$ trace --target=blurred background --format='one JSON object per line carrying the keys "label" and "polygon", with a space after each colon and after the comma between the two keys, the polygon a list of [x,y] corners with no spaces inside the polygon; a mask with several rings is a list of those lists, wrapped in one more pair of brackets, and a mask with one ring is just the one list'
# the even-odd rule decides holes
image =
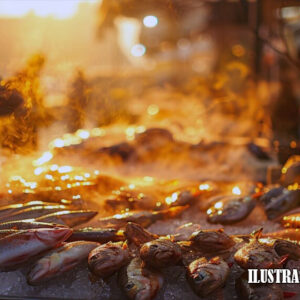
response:
{"label": "blurred background", "polygon": [[0,140],[5,153],[25,153],[46,148],[50,140],[66,133],[73,133],[82,128],[89,130],[96,127],[115,125],[136,128],[140,126],[157,126],[167,128],[177,137],[193,143],[203,140],[219,140],[240,138],[257,139],[264,146],[275,151],[282,164],[289,155],[299,153],[300,119],[299,115],[300,87],[299,83],[300,61],[300,5],[298,0],[227,0],[214,1],[188,0],[50,0],[36,1],[0,0],[0,68],[1,88],[0,93],[1,128],[2,134]]}

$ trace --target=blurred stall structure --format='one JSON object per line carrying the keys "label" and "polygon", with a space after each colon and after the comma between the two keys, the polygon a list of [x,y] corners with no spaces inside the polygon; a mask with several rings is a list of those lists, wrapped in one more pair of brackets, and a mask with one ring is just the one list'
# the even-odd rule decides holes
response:
{"label": "blurred stall structure", "polygon": [[291,154],[299,154],[300,148],[300,90],[299,86],[300,68],[300,5],[299,1],[291,0],[282,1],[262,0],[256,0],[256,26],[254,32],[256,36],[255,52],[256,56],[255,63],[255,71],[260,78],[270,81],[280,81],[280,88],[277,94],[277,98],[273,103],[271,107],[271,116],[275,145],[278,149],[279,159],[282,163],[286,161]]}

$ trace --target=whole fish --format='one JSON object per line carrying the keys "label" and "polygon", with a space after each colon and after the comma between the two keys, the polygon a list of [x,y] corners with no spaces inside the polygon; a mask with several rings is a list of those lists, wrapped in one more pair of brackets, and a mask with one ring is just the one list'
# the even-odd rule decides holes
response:
{"label": "whole fish", "polygon": [[300,202],[300,190],[293,190],[283,189],[281,193],[277,196],[273,197],[269,203],[265,205],[265,211],[268,218],[268,219],[272,220],[289,211],[299,206]]}
{"label": "whole fish", "polygon": [[110,241],[115,242],[120,241],[124,241],[125,237],[123,231],[117,230],[113,228],[98,228],[88,227],[86,228],[85,228],[74,230],[68,241],[78,241],[82,240],[87,241],[92,241],[102,243],[106,243]]}
{"label": "whole fish", "polygon": [[130,222],[129,221],[126,225],[124,233],[128,241],[133,243],[137,246],[140,246],[145,243],[153,240],[158,238],[158,236],[149,232],[143,228],[143,227],[138,224]]}
{"label": "whole fish", "polygon": [[[46,202],[37,200],[32,200],[34,201],[31,201],[23,203],[12,204],[0,207],[0,218],[1,218],[14,215],[15,214],[18,212],[28,208],[39,206],[39,207],[43,207],[48,206],[48,207],[57,206],[50,202]],[[62,208],[66,208],[68,206],[64,205],[63,204]]]}
{"label": "whole fish", "polygon": [[219,257],[215,257],[208,261],[204,256],[194,261],[188,266],[187,271],[187,277],[190,284],[196,294],[202,297],[205,297],[217,289],[224,285],[228,277],[230,270],[228,264],[223,260]]}
{"label": "whole fish", "polygon": [[151,271],[143,266],[143,261],[139,258],[133,258],[129,264],[121,269],[119,273],[119,282],[123,290],[129,299],[136,300],[149,300],[154,299],[157,293],[162,286],[163,282],[162,276],[158,273]]}
{"label": "whole fish", "polygon": [[117,271],[123,266],[128,263],[129,259],[129,252],[128,247],[126,243],[120,242],[116,243],[108,242],[108,243],[101,245],[90,252],[88,259],[89,268],[91,272],[98,276],[102,278],[108,277]]}
{"label": "whole fish", "polygon": [[30,219],[28,220],[23,220],[13,221],[2,223],[0,223],[0,230],[16,229],[17,230],[33,229],[38,228],[46,228],[63,227],[67,227],[64,225],[51,223],[37,222],[34,221]]}
{"label": "whole fish", "polygon": [[55,277],[59,276],[65,272],[73,268],[84,260],[87,259],[90,252],[100,244],[96,242],[79,241],[67,243],[60,247],[52,251],[41,258],[36,262],[27,277],[28,284],[35,285],[47,281]]}
{"label": "whole fish", "polygon": [[280,258],[273,247],[267,244],[260,241],[260,238],[262,234],[260,230],[254,234],[254,236],[250,240],[250,242],[241,247],[234,255],[234,259],[239,266],[245,269],[260,269],[277,268],[281,267],[286,258]]}
{"label": "whole fish", "polygon": [[59,244],[67,239],[72,233],[72,229],[66,228],[42,228],[40,229],[32,229],[21,231],[17,233],[9,235],[1,239],[0,240],[0,269],[2,270],[13,267],[19,264],[26,262],[30,258],[42,252],[50,249],[55,247]]}
{"label": "whole fish", "polygon": [[261,238],[259,239],[260,243],[263,243],[271,247],[273,247],[275,251],[279,256],[283,256],[288,255],[288,258],[291,259],[296,260],[300,259],[300,248],[299,244],[287,240],[281,239],[276,239],[268,237],[269,238]]}
{"label": "whole fish", "polygon": [[130,212],[122,214],[118,214],[113,216],[99,219],[98,224],[102,227],[107,227],[120,228],[125,227],[128,222],[133,222],[138,224],[144,227],[147,227],[158,220],[161,220],[178,217],[183,211],[187,209],[188,206],[181,206],[179,207],[172,207],[168,209],[160,211],[154,211],[152,212],[148,211],[134,212]]}
{"label": "whole fish", "polygon": [[223,229],[216,230],[212,229],[208,230],[200,230],[195,232],[191,235],[189,239],[193,244],[196,247],[200,250],[204,251],[210,251],[208,252],[215,251],[220,251],[228,249],[235,245],[235,243],[233,239],[225,233]]}
{"label": "whole fish", "polygon": [[240,236],[243,240],[249,243],[253,240],[253,236],[258,235],[258,240],[261,244],[265,244],[266,246],[274,249],[276,253],[280,256],[284,256],[288,255],[288,259],[289,258],[296,260],[300,259],[300,247],[299,243],[300,235],[300,231],[297,229],[290,229],[282,230],[275,232],[262,234],[262,229],[259,230],[250,235]]}
{"label": "whole fish", "polygon": [[56,223],[66,225],[72,227],[86,222],[93,218],[93,217],[97,215],[98,212],[89,210],[79,210],[75,211],[65,210],[46,215],[36,218],[35,221],[37,222]]}
{"label": "whole fish", "polygon": [[21,220],[30,219],[34,219],[44,215],[56,212],[67,209],[69,208],[64,205],[49,205],[45,206],[39,205],[41,206],[36,206],[20,209],[22,210],[16,211],[8,215],[0,217],[0,222],[5,222]]}
{"label": "whole fish", "polygon": [[265,206],[269,204],[274,199],[282,194],[284,190],[284,187],[280,186],[274,186],[268,187],[268,186],[264,188],[264,194],[260,197],[259,201]]}
{"label": "whole fish", "polygon": [[182,256],[181,249],[177,243],[173,242],[169,239],[164,238],[160,238],[146,243],[141,246],[140,251],[140,257],[146,264],[148,266],[159,269],[165,267],[176,264],[180,260]]}
{"label": "whole fish", "polygon": [[251,196],[247,196],[245,197],[227,198],[225,200],[221,200],[217,202],[207,210],[207,221],[210,223],[228,224],[232,224],[240,221],[246,218],[251,212],[255,206],[255,202]]}

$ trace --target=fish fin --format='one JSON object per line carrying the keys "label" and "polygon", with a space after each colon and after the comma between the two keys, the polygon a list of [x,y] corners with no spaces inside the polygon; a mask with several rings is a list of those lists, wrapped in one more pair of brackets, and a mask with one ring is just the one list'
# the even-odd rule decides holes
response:
{"label": "fish fin", "polygon": [[251,235],[253,238],[257,240],[262,237],[262,235],[263,227],[259,228],[259,229],[252,232]]}
{"label": "fish fin", "polygon": [[283,291],[283,297],[286,298],[291,298],[297,295],[297,293],[295,292]]}
{"label": "fish fin", "polygon": [[128,249],[128,241],[127,240],[123,243],[122,247],[124,250]]}
{"label": "fish fin", "polygon": [[288,260],[289,256],[289,254],[285,254],[287,255],[283,255],[280,260],[279,263],[281,265],[282,265]]}

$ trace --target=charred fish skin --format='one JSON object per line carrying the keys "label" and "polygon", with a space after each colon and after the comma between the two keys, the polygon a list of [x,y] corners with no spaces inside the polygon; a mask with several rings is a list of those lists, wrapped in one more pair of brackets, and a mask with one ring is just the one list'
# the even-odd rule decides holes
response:
{"label": "charred fish skin", "polygon": [[36,262],[27,277],[27,282],[31,285],[36,285],[42,283],[60,275],[71,269],[77,265],[84,260],[88,258],[89,253],[94,249],[99,246],[99,243],[95,242],[79,241],[67,243],[59,248],[56,249],[47,254]]}
{"label": "charred fish skin", "polygon": [[8,222],[0,223],[0,230],[7,230],[11,229],[20,230],[32,229],[41,228],[48,228],[63,227],[67,227],[64,225],[52,223],[36,222],[29,219],[30,220],[26,220],[12,221]]}
{"label": "charred fish skin", "polygon": [[149,232],[143,228],[143,227],[138,224],[130,222],[126,224],[126,227],[124,233],[128,241],[133,243],[137,246],[141,246],[141,245],[158,238],[158,236]]}
{"label": "charred fish skin", "polygon": [[157,294],[163,283],[163,280],[161,275],[150,270],[144,267],[141,258],[133,258],[129,264],[121,269],[118,275],[118,280],[123,290],[129,299],[136,300],[150,300],[154,299]]}
{"label": "charred fish skin", "polygon": [[283,294],[283,292],[279,284],[252,284],[248,283],[248,280],[246,276],[242,276],[236,280],[235,285],[236,290],[239,297],[239,299],[258,300],[282,300],[284,299]]}
{"label": "charred fish skin", "polygon": [[87,222],[97,215],[98,212],[89,210],[81,210],[75,211],[63,210],[65,211],[61,211],[46,215],[36,218],[35,221],[37,222],[56,223],[69,226],[69,227],[73,227],[84,223]]}
{"label": "charred fish skin", "polygon": [[205,257],[201,257],[190,264],[187,269],[187,277],[190,284],[196,294],[202,297],[205,297],[217,289],[223,286],[225,283],[229,274],[230,270],[228,265],[225,261],[218,257],[215,257],[208,261]]}
{"label": "charred fish skin", "polygon": [[41,228],[39,229],[31,229],[22,231],[12,234],[0,239],[0,269],[5,270],[16,266],[27,261],[30,258],[44,251],[51,249],[55,247],[67,239],[72,233],[72,229],[68,228]]}
{"label": "charred fish skin", "polygon": [[108,277],[117,271],[123,266],[128,263],[129,259],[129,252],[127,244],[122,242],[116,243],[108,242],[107,244],[101,245],[90,252],[88,259],[88,265],[91,272],[96,275],[102,278]]}
{"label": "charred fish skin", "polygon": [[85,227],[87,228],[76,229],[78,230],[73,230],[73,234],[69,237],[68,241],[92,241],[102,243],[124,241],[125,237],[123,232],[119,230],[117,230],[113,228],[101,228]]}
{"label": "charred fish skin", "polygon": [[168,239],[161,238],[153,241],[148,242],[142,245],[140,249],[140,256],[147,266],[154,267],[152,268],[158,269],[173,265],[177,263],[182,257],[181,247],[176,243],[175,243]]}
{"label": "charred fish skin", "polygon": [[219,251],[226,250],[230,248],[235,245],[235,243],[233,239],[225,233],[223,229],[218,229],[220,230],[200,230],[195,232],[191,235],[189,239],[199,250],[206,251]]}

